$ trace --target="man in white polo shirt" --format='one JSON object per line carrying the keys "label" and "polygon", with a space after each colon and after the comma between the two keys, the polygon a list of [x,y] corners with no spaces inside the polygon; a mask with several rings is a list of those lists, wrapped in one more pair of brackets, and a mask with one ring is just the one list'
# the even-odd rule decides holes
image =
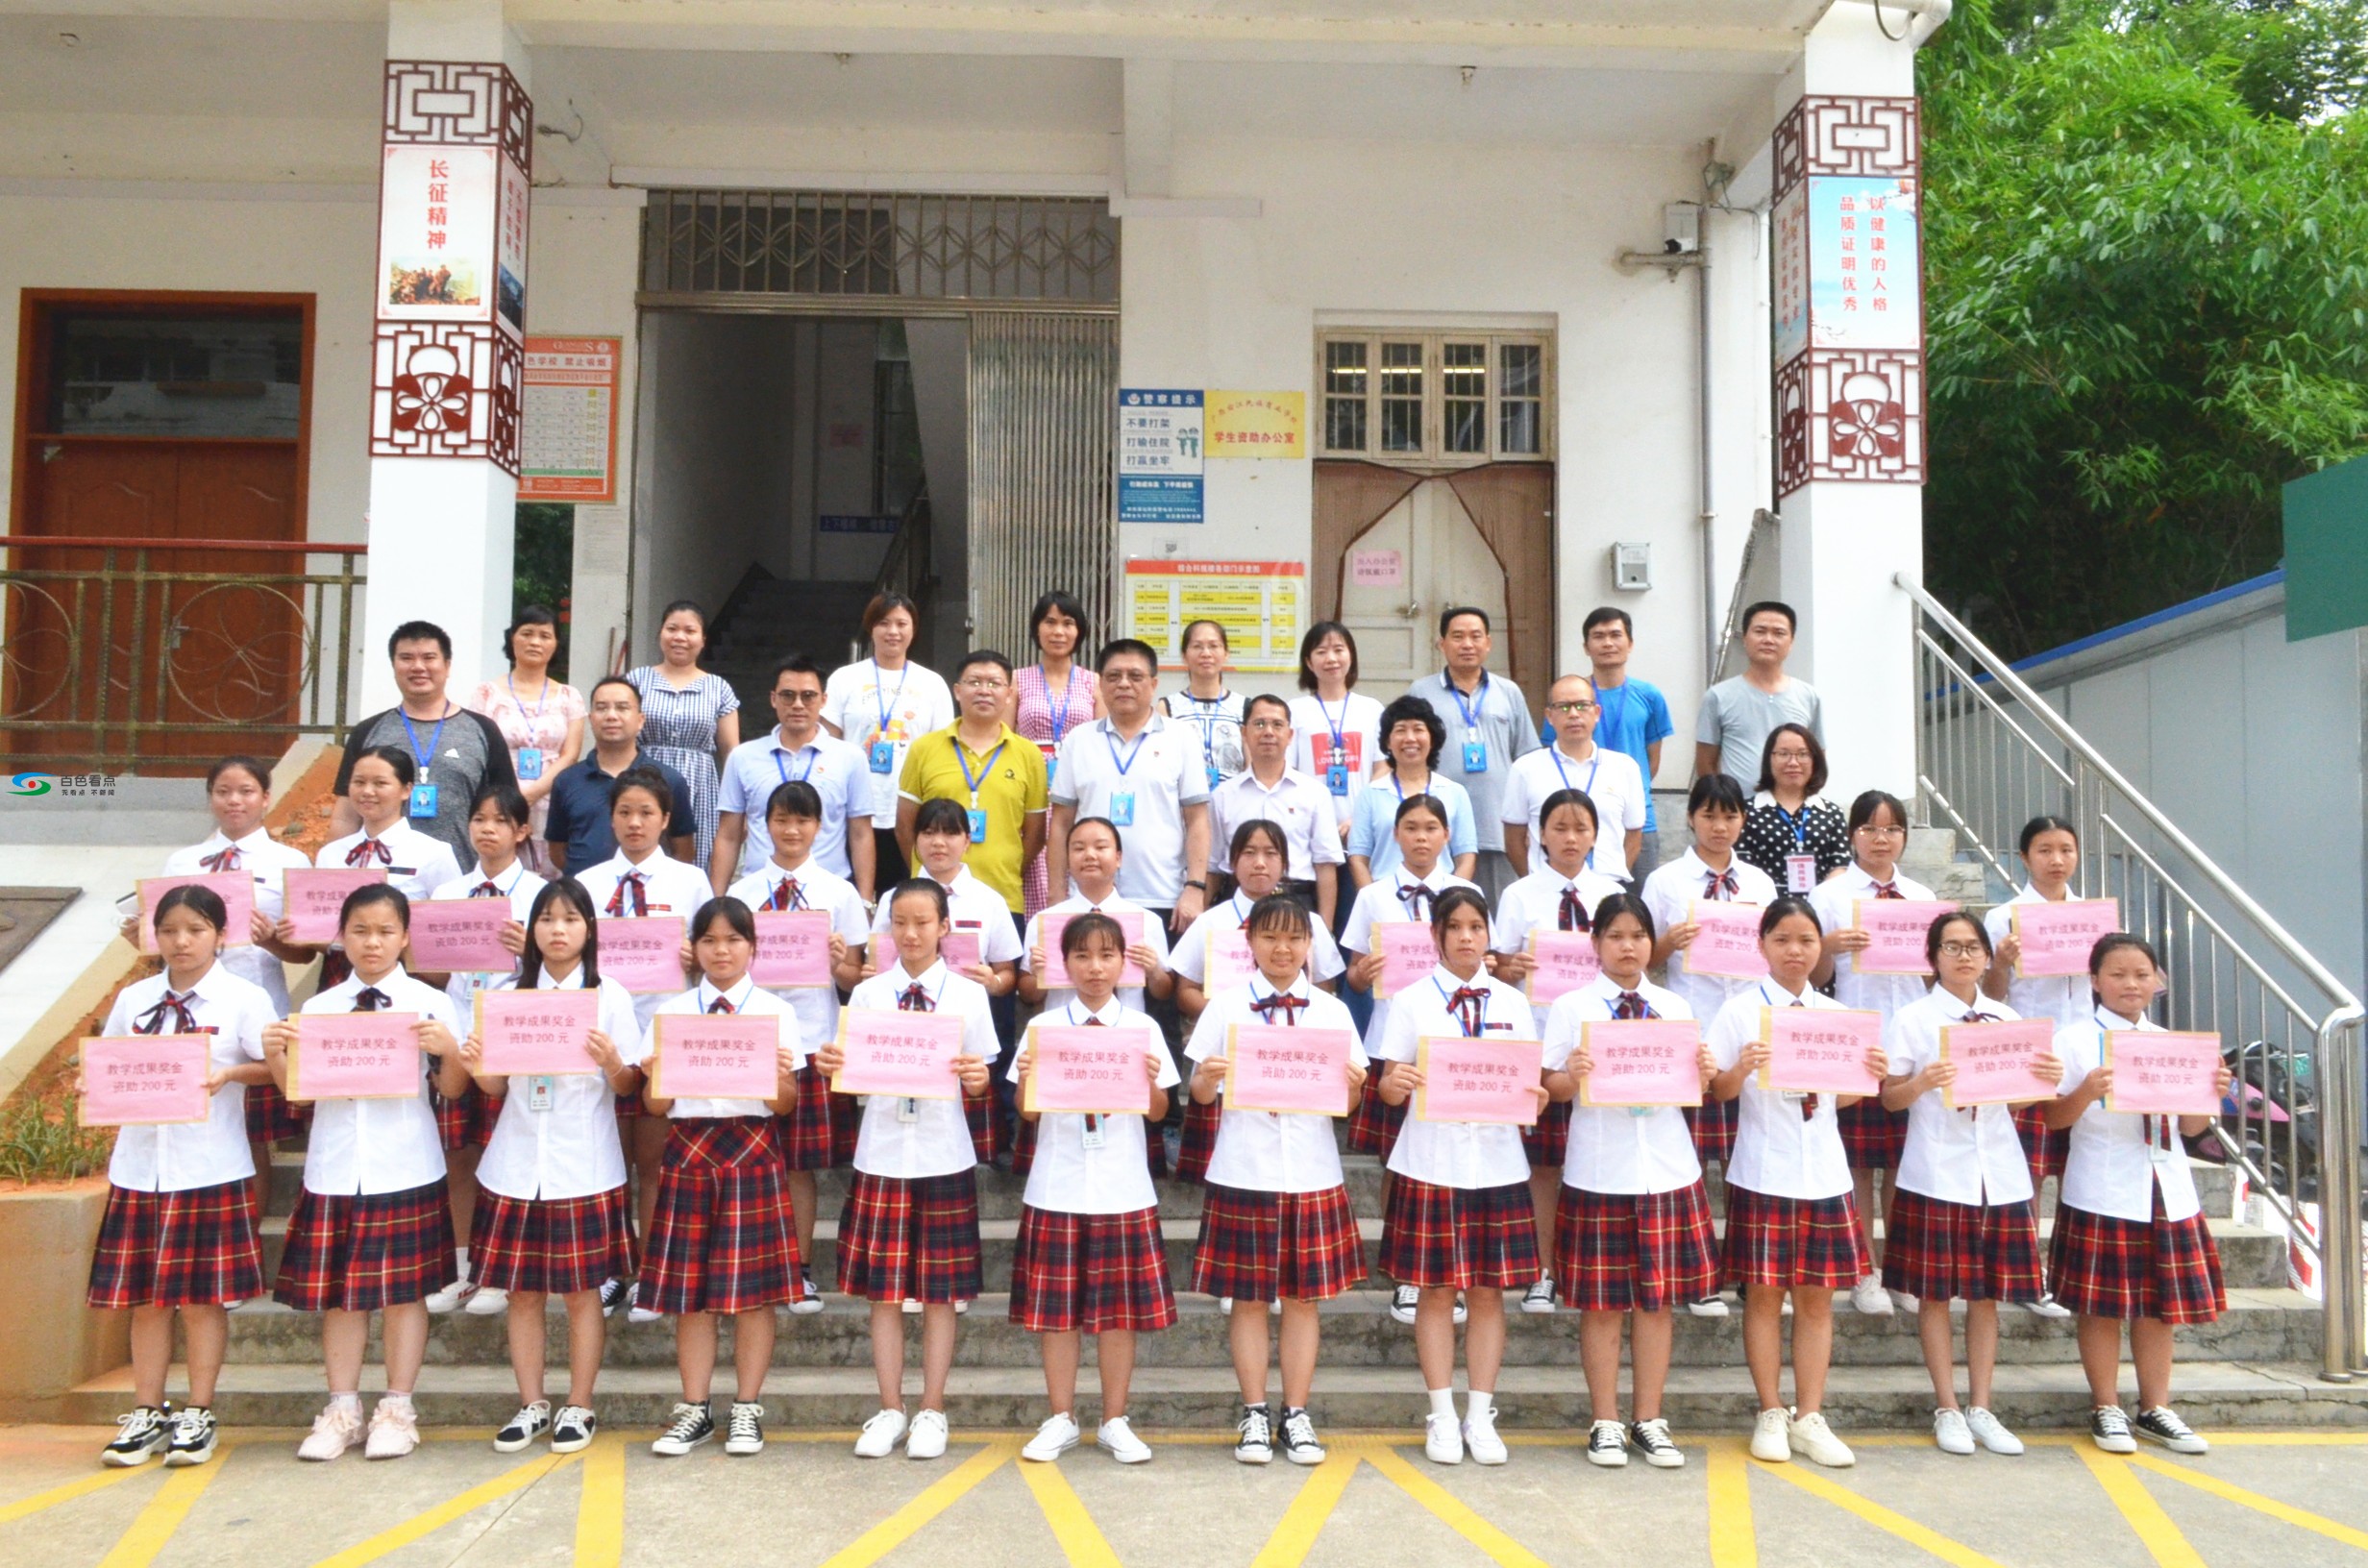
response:
{"label": "man in white polo shirt", "polygon": [[812,660],[793,653],[776,667],[770,698],[778,723],[775,730],[736,747],[725,761],[719,793],[717,835],[708,873],[717,895],[768,863],[774,851],[766,822],[766,805],[780,784],[801,781],[813,785],[822,800],[823,818],[810,852],[823,868],[852,882],[867,903],[875,896],[875,838],[871,828],[872,790],[866,754],[852,744],[820,731],[824,680]]}
{"label": "man in white polo shirt", "polygon": [[1174,933],[1186,930],[1205,906],[1210,844],[1209,791],[1202,747],[1192,725],[1156,715],[1157,655],[1147,644],[1122,638],[1102,648],[1098,669],[1106,718],[1073,728],[1058,747],[1046,846],[1050,888],[1056,898],[1068,895],[1066,854],[1070,828],[1079,817],[1101,816],[1116,824],[1124,853],[1116,891],[1122,896],[1166,918]]}
{"label": "man in white polo shirt", "polygon": [[1647,785],[1633,758],[1596,744],[1593,737],[1600,711],[1596,689],[1589,676],[1570,674],[1558,678],[1548,692],[1547,714],[1555,731],[1555,744],[1514,760],[1500,805],[1507,853],[1517,874],[1528,874],[1530,846],[1537,844],[1543,803],[1560,790],[1583,790],[1597,808],[1597,835],[1588,865],[1601,874],[1625,882],[1641,842],[1648,799]]}
{"label": "man in white polo shirt", "polygon": [[1340,869],[1344,860],[1332,796],[1315,778],[1288,767],[1293,728],[1287,700],[1268,693],[1249,698],[1243,722],[1248,760],[1244,771],[1223,780],[1212,793],[1209,870],[1230,872],[1232,837],[1246,821],[1272,821],[1285,834],[1286,866],[1282,890],[1306,902],[1327,929],[1333,922]]}

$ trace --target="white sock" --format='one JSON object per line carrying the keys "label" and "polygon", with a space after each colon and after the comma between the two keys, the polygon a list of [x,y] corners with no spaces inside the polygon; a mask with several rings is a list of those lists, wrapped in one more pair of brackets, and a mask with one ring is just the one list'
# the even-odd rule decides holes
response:
{"label": "white sock", "polygon": [[407,1392],[399,1392],[390,1390],[382,1395],[378,1405],[384,1407],[389,1407],[398,1412],[408,1410],[412,1405],[411,1395]]}
{"label": "white sock", "polygon": [[1492,1392],[1471,1390],[1468,1397],[1468,1419],[1474,1421],[1492,1419]]}
{"label": "white sock", "polygon": [[358,1392],[333,1392],[329,1395],[329,1405],[332,1409],[344,1409],[358,1410],[359,1404]]}
{"label": "white sock", "polygon": [[457,1271],[460,1281],[465,1282],[469,1279],[471,1271],[469,1250],[463,1247],[456,1249],[456,1259]]}
{"label": "white sock", "polygon": [[1429,1389],[1430,1413],[1434,1416],[1453,1418],[1455,1412],[1452,1388]]}

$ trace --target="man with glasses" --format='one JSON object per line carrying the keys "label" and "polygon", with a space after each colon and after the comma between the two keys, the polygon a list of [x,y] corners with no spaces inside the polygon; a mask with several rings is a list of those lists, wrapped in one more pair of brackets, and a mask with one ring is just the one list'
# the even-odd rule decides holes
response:
{"label": "man with glasses", "polygon": [[1626,882],[1642,839],[1649,792],[1640,771],[1630,756],[1596,744],[1594,736],[1600,710],[1597,690],[1589,676],[1573,674],[1558,677],[1549,690],[1547,717],[1555,732],[1554,745],[1515,759],[1505,785],[1500,811],[1507,855],[1517,874],[1528,874],[1531,845],[1537,842],[1543,803],[1561,790],[1582,790],[1596,807],[1597,833],[1588,865],[1603,875]]}
{"label": "man with glasses", "polygon": [[1209,788],[1202,747],[1192,724],[1156,715],[1157,655],[1147,643],[1120,638],[1101,649],[1098,673],[1106,718],[1072,728],[1057,750],[1046,845],[1050,886],[1055,900],[1069,895],[1066,861],[1069,829],[1079,817],[1103,817],[1116,825],[1123,851],[1116,891],[1130,901],[1165,916],[1174,933],[1184,932],[1205,908],[1210,843]]}
{"label": "man with glasses", "polygon": [[852,882],[868,903],[875,894],[875,841],[871,826],[872,797],[866,753],[850,743],[821,732],[824,679],[811,660],[794,653],[777,664],[771,685],[771,704],[778,722],[776,729],[735,747],[726,760],[719,792],[717,832],[708,873],[716,894],[771,861],[772,845],[764,824],[767,801],[782,783],[802,781],[816,788],[824,813],[810,854],[826,869]]}
{"label": "man with glasses", "polygon": [[1285,835],[1286,867],[1280,891],[1299,899],[1329,928],[1333,922],[1344,854],[1333,797],[1319,780],[1288,767],[1293,729],[1289,704],[1280,697],[1265,693],[1247,699],[1243,725],[1247,760],[1244,771],[1223,780],[1211,795],[1210,872],[1231,872],[1230,851],[1233,835],[1245,822],[1261,820],[1273,821]]}
{"label": "man with glasses", "polygon": [[1471,878],[1493,903],[1520,873],[1507,857],[1502,831],[1504,787],[1512,763],[1539,747],[1539,737],[1523,694],[1512,680],[1489,672],[1486,663],[1492,649],[1492,630],[1487,611],[1473,606],[1454,606],[1440,616],[1438,646],[1444,665],[1442,673],[1413,681],[1406,694],[1428,701],[1444,724],[1444,743],[1438,764],[1441,773],[1463,786],[1470,799],[1479,850]]}
{"label": "man with glasses", "polygon": [[1024,929],[1024,872],[1045,843],[1048,785],[1042,751],[1006,723],[1003,717],[1012,690],[1012,666],[1002,653],[983,649],[964,656],[952,686],[958,713],[953,724],[920,737],[910,747],[900,777],[896,833],[907,868],[912,864],[916,821],[922,803],[934,798],[951,798],[969,813],[971,843],[964,861],[974,876],[1002,897]]}

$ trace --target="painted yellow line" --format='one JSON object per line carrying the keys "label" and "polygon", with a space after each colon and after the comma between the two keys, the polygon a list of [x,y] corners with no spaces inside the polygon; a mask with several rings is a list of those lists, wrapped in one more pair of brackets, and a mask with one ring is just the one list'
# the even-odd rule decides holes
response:
{"label": "painted yellow line", "polygon": [[1056,1463],[1022,1463],[1018,1467],[1072,1568],[1120,1568],[1120,1560]]}
{"label": "painted yellow line", "polygon": [[0,1507],[0,1524],[6,1524],[131,1479],[145,1472],[137,1469],[106,1469]]}
{"label": "painted yellow line", "polygon": [[1366,1455],[1368,1461],[1407,1494],[1503,1568],[1548,1568],[1543,1561],[1413,1467],[1393,1449],[1378,1444]]}
{"label": "painted yellow line", "polygon": [[1290,1507],[1253,1561],[1250,1568],[1297,1568],[1304,1562],[1361,1462],[1359,1446],[1334,1440],[1325,1460],[1309,1474]]}
{"label": "painted yellow line", "polygon": [[2234,1446],[2356,1446],[2368,1444],[2368,1433],[2222,1433],[2214,1431],[2209,1437],[2214,1447]]}
{"label": "painted yellow line", "polygon": [[149,1568],[183,1523],[194,1504],[225,1465],[219,1458],[214,1462],[166,1471],[162,1485],[101,1562],[99,1568]]}
{"label": "painted yellow line", "polygon": [[497,1477],[349,1548],[322,1559],[313,1568],[360,1568],[430,1534],[456,1519],[535,1482],[556,1469],[574,1464],[580,1456],[545,1456],[511,1468]]}
{"label": "painted yellow line", "polygon": [[1744,1445],[1738,1439],[1711,1443],[1707,1456],[1709,1516],[1709,1544],[1712,1568],[1758,1568],[1756,1533],[1749,1490],[1750,1466],[1746,1462]]}
{"label": "painted yellow line", "polygon": [[584,1454],[580,1475],[581,1487],[575,1537],[574,1568],[616,1568],[621,1563],[624,1540],[626,1438],[619,1432],[601,1434]]}
{"label": "painted yellow line", "polygon": [[949,1508],[1017,1454],[1019,1439],[1006,1439],[988,1444],[885,1520],[826,1560],[821,1568],[869,1568]]}
{"label": "painted yellow line", "polygon": [[1756,1467],[1759,1475],[1777,1478],[1840,1507],[1866,1522],[1959,1568],[2004,1568],[1995,1560],[1813,1472],[1802,1460],[1780,1464],[1765,1464]]}
{"label": "painted yellow line", "polygon": [[2146,1456],[2133,1456],[2129,1462],[2152,1472],[2168,1476],[2206,1492],[2357,1549],[2368,1552],[2368,1532],[2232,1484],[2208,1473]]}
{"label": "painted yellow line", "polygon": [[2133,1467],[2120,1458],[2084,1448],[2074,1450],[2120,1511],[2159,1568],[2207,1568],[2206,1562],[2139,1481]]}

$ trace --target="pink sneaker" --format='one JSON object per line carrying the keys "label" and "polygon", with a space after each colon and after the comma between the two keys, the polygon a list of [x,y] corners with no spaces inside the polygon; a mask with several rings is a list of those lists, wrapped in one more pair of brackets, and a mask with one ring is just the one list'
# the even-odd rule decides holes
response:
{"label": "pink sneaker", "polygon": [[372,1410],[364,1457],[373,1460],[406,1457],[416,1448],[420,1440],[415,1411],[409,1398],[389,1395],[382,1398]]}
{"label": "pink sneaker", "polygon": [[308,1461],[329,1461],[338,1458],[362,1437],[362,1421],[358,1404],[333,1403],[316,1417],[309,1434],[300,1443],[298,1458]]}

